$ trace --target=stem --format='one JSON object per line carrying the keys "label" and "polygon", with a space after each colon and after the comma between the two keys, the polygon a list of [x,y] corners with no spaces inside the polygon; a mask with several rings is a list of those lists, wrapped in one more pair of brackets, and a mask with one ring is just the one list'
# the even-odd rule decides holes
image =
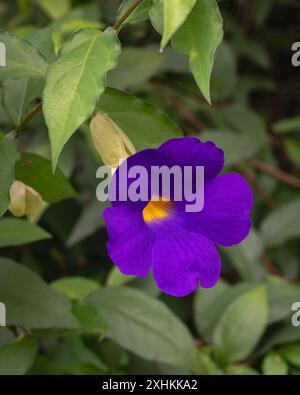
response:
{"label": "stem", "polygon": [[40,102],[32,108],[31,112],[27,115],[21,123],[15,128],[14,132],[16,137],[18,137],[22,131],[32,119],[42,108],[42,103]]}
{"label": "stem", "polygon": [[287,184],[295,188],[300,190],[300,179],[280,169],[269,164],[256,159],[251,159],[250,162],[251,165],[258,170]]}
{"label": "stem", "polygon": [[191,125],[197,130],[200,131],[207,129],[207,127],[186,105],[173,94],[172,94],[170,90],[162,84],[154,82],[153,81],[152,86],[156,92],[163,95],[165,99],[171,107],[172,107]]}
{"label": "stem", "polygon": [[117,33],[121,30],[122,26],[125,21],[134,11],[143,1],[144,0],[136,0],[128,9],[120,18],[115,24],[114,26],[113,26]]}

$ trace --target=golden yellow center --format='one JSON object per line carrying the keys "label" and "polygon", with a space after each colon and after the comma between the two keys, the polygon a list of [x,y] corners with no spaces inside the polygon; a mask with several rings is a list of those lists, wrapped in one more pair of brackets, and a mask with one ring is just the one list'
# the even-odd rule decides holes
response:
{"label": "golden yellow center", "polygon": [[171,202],[162,198],[158,199],[160,200],[151,200],[143,210],[143,218],[146,223],[150,223],[154,220],[160,220],[165,218],[169,215],[171,206]]}

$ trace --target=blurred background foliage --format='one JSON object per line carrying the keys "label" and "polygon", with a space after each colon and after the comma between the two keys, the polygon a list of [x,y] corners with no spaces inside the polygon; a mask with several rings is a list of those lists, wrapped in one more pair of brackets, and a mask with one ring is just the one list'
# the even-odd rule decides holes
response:
{"label": "blurred background foliage", "polygon": [[[300,328],[291,325],[292,304],[300,301],[300,273],[299,250],[300,220],[300,69],[291,65],[291,45],[300,39],[300,5],[298,0],[223,0],[218,3],[224,20],[225,39],[217,51],[211,86],[212,106],[208,105],[200,93],[189,70],[187,58],[174,52],[170,45],[159,54],[160,36],[150,23],[148,13],[137,14],[119,34],[122,50],[117,68],[108,73],[107,86],[137,95],[143,102],[116,91],[104,95],[99,105],[102,110],[124,123],[126,132],[138,149],[156,145],[168,137],[168,130],[176,127],[158,111],[164,112],[188,135],[196,135],[202,140],[212,140],[226,152],[226,171],[238,171],[247,179],[255,194],[255,205],[252,213],[253,227],[250,235],[241,245],[221,250],[223,264],[222,279],[214,289],[199,290],[192,296],[177,299],[160,293],[151,277],[140,279],[122,276],[107,257],[105,246],[107,238],[101,213],[106,205],[95,200],[96,170],[101,161],[93,145],[88,126],[84,124],[67,144],[59,161],[59,171],[52,176],[48,133],[41,114],[32,119],[18,140],[19,155],[8,144],[0,155],[1,183],[9,182],[13,170],[7,166],[8,160],[15,166],[16,178],[39,192],[46,203],[38,218],[18,219],[7,213],[0,221],[0,301],[6,302],[8,326],[0,329],[0,374],[102,374],[106,373],[137,374],[300,374]],[[49,62],[55,60],[59,48],[77,29],[88,28],[102,29],[115,23],[121,1],[45,0],[0,1],[0,24],[4,29],[35,44]],[[2,136],[18,125],[41,98],[43,86],[41,80],[23,79],[2,81],[1,86],[0,124]]]}

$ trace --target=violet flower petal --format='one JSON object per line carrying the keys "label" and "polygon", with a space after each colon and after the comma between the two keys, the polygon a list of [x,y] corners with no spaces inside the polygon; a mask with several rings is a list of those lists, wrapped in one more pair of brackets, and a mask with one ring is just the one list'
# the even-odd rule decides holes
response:
{"label": "violet flower petal", "polygon": [[103,215],[106,223],[109,240],[107,243],[107,248],[108,254],[112,260],[119,268],[122,273],[126,275],[133,275],[141,277],[145,277],[149,273],[151,265],[151,258],[154,236],[151,230],[146,226],[140,213],[128,210],[127,207],[120,206],[105,209]]}
{"label": "violet flower petal", "polygon": [[186,230],[179,225],[173,222],[160,227],[153,248],[152,258],[153,262],[153,272],[154,278],[159,288],[164,292],[173,296],[180,297],[187,295],[194,291],[198,288],[200,280],[201,287],[206,288],[213,287],[217,282],[220,276],[221,265],[219,253],[214,245],[205,237],[199,234],[193,233]]}
{"label": "violet flower petal", "polygon": [[218,244],[225,247],[231,246],[239,243],[247,237],[251,227],[250,213],[253,203],[253,198],[252,191],[243,177],[235,173],[229,173],[219,176],[205,185],[205,195],[204,208],[201,212],[191,213],[187,213],[183,211],[183,204],[180,203],[181,208],[180,219],[185,228],[198,233],[206,237],[214,243]]}

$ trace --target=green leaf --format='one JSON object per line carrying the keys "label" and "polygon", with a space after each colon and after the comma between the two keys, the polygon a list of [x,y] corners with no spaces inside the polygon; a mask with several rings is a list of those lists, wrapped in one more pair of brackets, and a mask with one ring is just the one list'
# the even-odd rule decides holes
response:
{"label": "green leaf", "polygon": [[98,310],[94,306],[85,304],[78,301],[74,301],[72,311],[74,315],[81,324],[82,328],[81,329],[84,334],[95,335],[102,337],[106,333],[108,328],[106,322]]}
{"label": "green leaf", "polygon": [[258,375],[259,373],[254,369],[248,366],[240,365],[241,366],[235,365],[237,366],[229,366],[225,368],[225,373],[228,375]]}
{"label": "green leaf", "polygon": [[159,34],[163,35],[164,25],[164,0],[158,0],[154,1],[153,6],[149,11],[149,15],[152,26],[154,27]]}
{"label": "green leaf", "polygon": [[290,118],[281,120],[273,124],[272,127],[273,132],[279,134],[283,134],[293,132],[299,132],[300,130],[300,116],[292,118]]}
{"label": "green leaf", "polygon": [[164,48],[171,38],[182,25],[192,10],[196,3],[196,0],[163,0],[164,10],[164,26],[163,35],[161,43],[161,48]]}
{"label": "green leaf", "polygon": [[212,141],[224,151],[227,165],[232,164],[236,164],[251,158],[261,149],[266,145],[267,139],[266,126],[262,117],[247,107],[243,105],[235,103],[236,104],[229,105],[222,109],[218,109],[218,116],[221,117],[225,125],[222,130],[205,131],[201,136],[201,141]]}
{"label": "green leaf", "polygon": [[205,340],[210,343],[212,339],[214,331],[223,313],[228,306],[242,294],[254,288],[254,283],[242,283],[234,286],[230,286],[225,282],[221,280],[216,286],[211,289],[205,289],[199,288],[196,292],[194,306],[194,320],[199,334],[204,337]]}
{"label": "green leaf", "polygon": [[289,343],[297,341],[300,341],[300,334],[299,327],[295,327],[291,325],[291,321],[289,320],[277,326],[275,330],[266,338],[260,343],[259,351],[259,355],[264,355],[268,351],[274,347],[280,345]]}
{"label": "green leaf", "polygon": [[7,217],[0,220],[0,247],[6,247],[17,246],[51,238],[51,235],[39,226],[29,222],[27,220]]}
{"label": "green leaf", "polygon": [[300,143],[295,139],[289,138],[285,138],[284,141],[283,140],[285,150],[288,157],[299,169],[300,167]]}
{"label": "green leaf", "polygon": [[71,6],[71,0],[31,0],[35,3],[51,18],[56,19],[61,17],[67,13],[70,10]]}
{"label": "green leaf", "polygon": [[194,76],[196,82],[203,95],[208,102],[211,103],[210,92],[210,81],[214,60],[215,53],[217,48],[221,42],[223,37],[223,21],[216,0],[197,0],[197,3],[182,26],[174,36],[172,42],[174,49],[183,54],[189,55],[190,63],[190,68]]}
{"label": "green leaf", "polygon": [[80,242],[95,233],[100,227],[104,226],[104,221],[102,216],[104,209],[110,206],[110,202],[100,202],[96,199],[92,201],[92,202],[85,206],[83,210],[72,229],[67,241],[67,245],[70,247]]}
{"label": "green leaf", "polygon": [[23,338],[12,342],[0,349],[0,375],[23,375],[29,370],[33,363],[37,352],[37,345],[35,341],[30,338],[25,337]]}
{"label": "green leaf", "polygon": [[55,365],[66,373],[75,374],[82,374],[89,373],[92,369],[92,372],[97,374],[107,372],[107,366],[103,363],[95,352],[86,347],[82,339],[78,336],[69,337],[60,342],[53,348],[49,354],[51,360]]}
{"label": "green leaf", "polygon": [[146,359],[159,361],[176,365],[195,371],[199,368],[199,360],[197,354],[197,350],[190,334],[182,322],[161,302],[151,298],[139,291],[130,288],[122,287],[109,287],[98,290],[88,297],[86,301],[97,309],[104,317],[108,324],[109,328],[108,336],[125,348],[141,356]]}
{"label": "green leaf", "polygon": [[198,356],[206,372],[205,374],[210,375],[223,375],[222,371],[218,368],[217,364],[216,364],[208,353],[203,351],[199,351]]}
{"label": "green leaf", "polygon": [[6,47],[6,67],[0,67],[0,80],[23,78],[43,78],[47,68],[47,62],[41,53],[30,43],[2,30],[0,33],[0,40]]}
{"label": "green leaf", "polygon": [[[24,118],[28,114],[31,105],[34,99],[41,97],[45,82],[43,78],[34,79],[20,78],[16,80],[12,79],[3,81],[3,106],[10,117],[14,126],[19,125]],[[31,43],[47,60],[54,56],[52,37],[52,27],[50,26],[36,31],[27,38],[27,41]]]}
{"label": "green leaf", "polygon": [[264,240],[265,244],[270,247],[280,246],[287,241],[296,238],[300,236],[300,199],[295,199],[297,200],[290,201],[274,210],[268,215],[264,218],[261,224],[260,230]]}
{"label": "green leaf", "polygon": [[65,371],[57,366],[53,363],[45,356],[41,354],[38,354],[35,359],[34,363],[28,373],[28,375],[61,375],[65,373]]}
{"label": "green leaf", "polygon": [[[138,88],[143,83],[147,81],[158,73],[164,61],[164,57],[159,53],[147,48],[126,47],[122,50],[117,67],[115,69],[108,73],[107,84],[108,86],[120,89],[129,88]],[[140,62],[142,58],[144,62]]]}
{"label": "green leaf", "polygon": [[55,170],[59,156],[65,144],[78,127],[91,115],[95,107],[97,100],[104,90],[106,73],[116,66],[120,50],[120,45],[116,33],[113,29],[110,28],[103,32],[93,29],[87,29],[80,31],[73,36],[72,40],[66,43],[63,47],[57,60],[49,66],[46,77],[46,84],[44,92],[44,97],[43,110],[47,126],[49,130],[52,152],[52,165]]}
{"label": "green leaf", "polygon": [[288,373],[288,366],[286,362],[281,358],[280,354],[279,354],[275,352],[271,352],[267,354],[263,360],[262,366],[262,370],[264,375],[287,375]]}
{"label": "green leaf", "polygon": [[11,135],[7,135],[4,137],[0,138],[0,217],[4,214],[8,207],[10,202],[9,194],[9,190],[11,185],[15,179],[15,163],[19,158],[19,154],[16,148],[16,142],[15,138]]}
{"label": "green leaf", "polygon": [[135,276],[131,276],[123,275],[120,271],[117,266],[114,266],[109,273],[109,274],[106,281],[106,285],[109,286],[119,286],[124,285],[137,278]]}
{"label": "green leaf", "polygon": [[21,160],[16,163],[16,179],[30,186],[38,192],[39,192],[43,199],[50,203],[54,203],[69,198],[75,197],[76,193],[66,176],[58,168],[53,175],[51,167],[51,161],[36,154],[21,154]]}
{"label": "green leaf", "polygon": [[228,42],[223,41],[216,51],[216,55],[212,72],[211,81],[211,95],[213,101],[217,101],[224,100],[232,95],[236,90],[238,79],[238,75],[236,65],[235,55]]}
{"label": "green leaf", "polygon": [[290,344],[280,348],[279,351],[280,355],[292,365],[293,365],[300,368],[300,344]]}
{"label": "green leaf", "polygon": [[7,325],[18,325],[33,328],[65,328],[76,329],[79,325],[71,313],[71,307],[68,300],[56,293],[36,274],[25,267],[10,260],[5,258],[0,258],[0,300],[6,305],[7,311]]}
{"label": "green leaf", "polygon": [[44,56],[46,60],[51,61],[52,61],[54,56],[55,56],[53,39],[52,38],[53,30],[53,26],[51,23],[50,25],[44,28],[40,29],[37,30],[28,36],[27,41],[28,41],[35,46],[34,47],[38,49],[40,53]]}
{"label": "green leaf", "polygon": [[215,318],[214,311],[217,310],[216,304],[223,300],[226,290],[230,288],[224,280],[220,280],[217,285],[210,289],[209,290],[200,288],[196,291],[194,301],[194,319],[197,331],[200,336],[202,335],[208,341],[210,341],[212,334],[212,329],[215,325]]}
{"label": "green leaf", "polygon": [[279,321],[292,315],[292,311],[291,308],[294,302],[299,300],[300,296],[300,287],[295,285],[289,284],[282,281],[274,283],[268,283],[267,287],[268,295],[269,313],[269,317],[268,322],[273,323]]}
{"label": "green leaf", "polygon": [[106,114],[117,124],[133,143],[137,151],[147,148],[154,148],[158,146],[168,139],[176,137],[181,137],[182,133],[178,126],[174,123],[164,114],[150,104],[133,96],[111,88],[107,88],[100,99],[99,105],[99,109]]}
{"label": "green leaf", "polygon": [[10,117],[12,121],[14,126],[19,125],[24,118],[28,113],[30,109],[32,101],[37,97],[41,95],[43,87],[44,81],[40,79],[36,79],[34,80],[26,78],[22,78],[17,80],[11,79],[5,80],[3,83],[3,106]]}
{"label": "green leaf", "polygon": [[213,347],[216,357],[220,362],[225,363],[237,362],[247,357],[255,347],[262,335],[265,329],[267,322],[267,313],[268,315],[266,289],[264,285],[260,285],[252,290],[243,294],[227,307],[222,316],[215,330],[213,338]]}
{"label": "green leaf", "polygon": [[244,280],[257,281],[265,279],[267,274],[265,269],[261,261],[261,257],[263,253],[264,247],[262,240],[259,234],[253,228],[247,238],[241,243],[228,249],[224,249],[224,251],[229,257],[231,262],[236,269]]}
{"label": "green leaf", "polygon": [[95,281],[87,278],[81,277],[65,277],[67,278],[62,278],[55,281],[51,283],[51,286],[55,291],[64,295],[71,299],[83,300],[86,297],[91,293],[99,288],[99,284]]}

